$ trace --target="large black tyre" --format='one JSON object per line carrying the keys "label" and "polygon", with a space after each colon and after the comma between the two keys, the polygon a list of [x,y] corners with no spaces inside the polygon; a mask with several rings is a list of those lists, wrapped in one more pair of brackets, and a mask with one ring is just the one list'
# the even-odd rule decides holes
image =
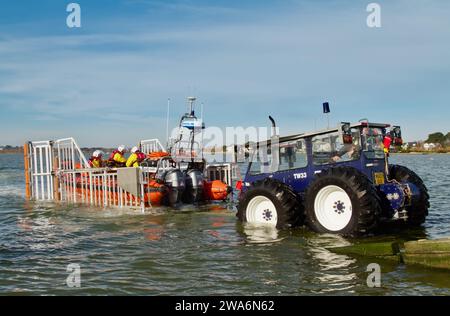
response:
{"label": "large black tyre", "polygon": [[320,233],[333,233],[348,236],[355,236],[367,234],[374,230],[378,225],[381,213],[380,200],[375,187],[371,181],[362,173],[354,168],[348,167],[334,167],[321,172],[317,176],[311,183],[305,194],[305,210],[306,222],[310,229]]}
{"label": "large black tyre", "polygon": [[428,191],[425,185],[420,177],[413,171],[406,167],[399,165],[389,165],[389,178],[396,181],[400,182],[410,182],[419,188],[420,192],[419,196],[412,199],[411,204],[405,208],[407,212],[408,217],[406,221],[407,224],[413,226],[419,226],[424,223],[427,215],[430,204],[429,203],[429,196]]}
{"label": "large black tyre", "polygon": [[265,224],[274,226],[279,229],[289,228],[301,225],[303,222],[303,207],[298,195],[288,186],[276,180],[267,178],[256,182],[251,185],[251,187],[245,193],[241,194],[239,199],[237,216],[240,221],[258,225],[264,225]]}

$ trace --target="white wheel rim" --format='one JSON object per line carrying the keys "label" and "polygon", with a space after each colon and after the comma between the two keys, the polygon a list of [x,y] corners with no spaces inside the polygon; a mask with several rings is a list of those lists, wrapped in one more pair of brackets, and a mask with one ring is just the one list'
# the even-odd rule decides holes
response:
{"label": "white wheel rim", "polygon": [[325,228],[330,231],[338,231],[344,229],[350,221],[352,216],[352,204],[349,196],[343,189],[335,185],[330,185],[321,189],[316,195],[314,203],[314,212],[319,223]]}
{"label": "white wheel rim", "polygon": [[275,205],[273,204],[271,200],[264,196],[256,196],[251,199],[247,206],[246,211],[246,218],[248,223],[252,224],[272,226],[276,226],[277,222],[277,213]]}

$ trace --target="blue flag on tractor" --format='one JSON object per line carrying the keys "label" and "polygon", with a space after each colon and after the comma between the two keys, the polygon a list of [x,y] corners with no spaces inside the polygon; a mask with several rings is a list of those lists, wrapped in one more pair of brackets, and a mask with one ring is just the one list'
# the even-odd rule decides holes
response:
{"label": "blue flag on tractor", "polygon": [[324,103],[323,104],[323,113],[330,113],[330,109],[329,104],[330,103],[326,102]]}

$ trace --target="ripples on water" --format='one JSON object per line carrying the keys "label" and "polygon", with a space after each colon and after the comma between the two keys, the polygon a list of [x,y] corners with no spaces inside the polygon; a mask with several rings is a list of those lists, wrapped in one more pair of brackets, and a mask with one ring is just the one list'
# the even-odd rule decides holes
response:
{"label": "ripples on water", "polygon": [[[387,261],[378,260],[382,270],[382,288],[373,289],[366,286],[366,267],[373,259],[351,257],[332,253],[326,248],[348,245],[355,241],[332,235],[318,235],[301,228],[285,231],[245,226],[237,222],[233,211],[217,206],[199,210],[188,207],[179,212],[161,209],[144,214],[132,211],[91,209],[87,207],[29,203],[24,200],[21,155],[0,155],[0,294],[66,294],[209,295],[338,295],[342,294],[365,295],[450,294],[450,280],[448,272],[401,265]],[[407,165],[421,176],[428,186],[431,197],[430,215],[423,229],[401,233],[403,238],[437,238],[450,235],[450,218],[447,204],[450,193],[450,155],[411,156],[393,156],[392,161]],[[68,263],[78,263],[81,267],[81,289],[69,289],[66,285]],[[388,240],[394,237],[387,235],[373,238],[377,240]]]}

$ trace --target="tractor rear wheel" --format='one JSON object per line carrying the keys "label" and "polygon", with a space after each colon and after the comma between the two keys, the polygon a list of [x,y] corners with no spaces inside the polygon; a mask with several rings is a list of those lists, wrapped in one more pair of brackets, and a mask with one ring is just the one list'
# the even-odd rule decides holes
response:
{"label": "tractor rear wheel", "polygon": [[429,201],[429,196],[428,191],[421,178],[413,171],[406,167],[399,165],[389,165],[389,177],[399,182],[410,182],[418,188],[420,192],[419,196],[415,198],[411,201],[411,205],[407,206],[406,208],[408,219],[407,217],[406,223],[412,226],[419,226],[424,223],[427,215],[428,215]]}
{"label": "tractor rear wheel", "polygon": [[272,226],[280,229],[292,227],[302,224],[303,214],[302,204],[297,195],[290,187],[278,181],[268,178],[255,182],[246,192],[242,194],[239,200],[237,216],[240,221],[256,225]]}
{"label": "tractor rear wheel", "polygon": [[352,236],[356,235],[367,234],[377,227],[381,211],[380,201],[375,188],[371,181],[362,173],[354,168],[348,167],[336,167],[322,171],[312,182],[306,192],[305,197],[305,212],[307,225],[313,230],[320,233],[333,233]]}

